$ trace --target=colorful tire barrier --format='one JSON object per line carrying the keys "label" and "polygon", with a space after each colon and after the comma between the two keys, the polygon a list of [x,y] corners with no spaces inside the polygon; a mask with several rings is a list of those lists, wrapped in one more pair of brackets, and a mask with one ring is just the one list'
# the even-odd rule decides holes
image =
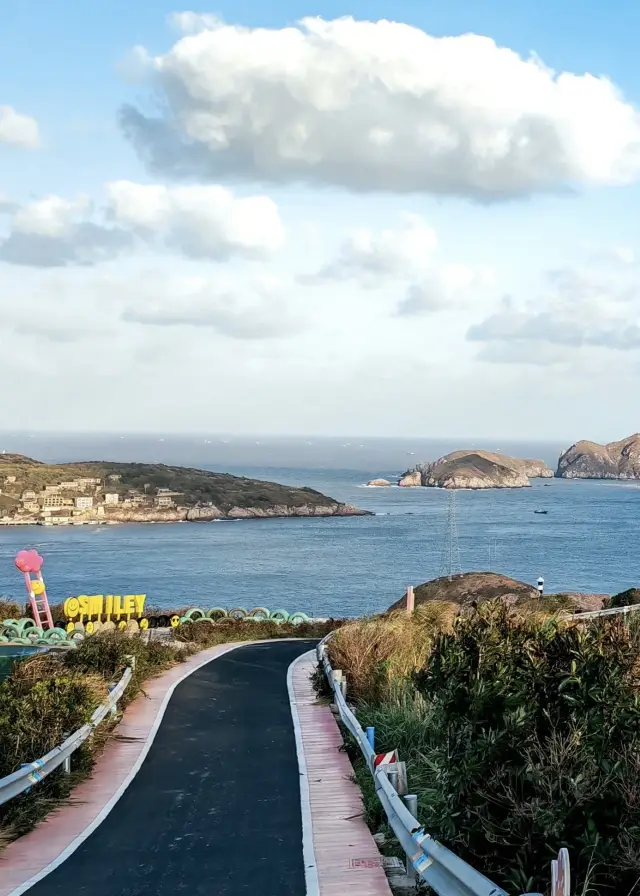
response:
{"label": "colorful tire barrier", "polygon": [[216,606],[210,609],[199,607],[188,608],[182,615],[161,613],[148,615],[140,619],[121,620],[116,622],[110,619],[92,619],[82,622],[70,622],[56,619],[53,629],[43,629],[30,617],[0,621],[0,643],[35,644],[62,644],[74,646],[82,642],[85,638],[98,633],[118,630],[130,633],[160,628],[169,629],[180,625],[196,623],[223,624],[232,624],[238,621],[288,623],[297,625],[309,622],[311,618],[303,612],[290,613],[283,609],[270,610],[259,605],[248,610],[244,607],[227,608]]}

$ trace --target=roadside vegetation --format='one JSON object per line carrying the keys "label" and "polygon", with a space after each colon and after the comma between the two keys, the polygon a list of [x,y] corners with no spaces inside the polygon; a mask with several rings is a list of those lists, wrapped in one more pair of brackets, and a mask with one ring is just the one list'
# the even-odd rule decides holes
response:
{"label": "roadside vegetation", "polygon": [[[424,605],[413,616],[397,613],[345,625],[327,644],[331,664],[347,673],[350,694],[362,725],[376,727],[376,752],[396,749],[408,765],[410,791],[418,793],[420,820],[430,834],[511,893],[549,889],[549,863],[563,845],[569,849],[576,893],[638,895],[640,888],[640,620],[609,617],[579,623],[560,613],[548,613],[537,607],[507,607],[502,601],[492,601],[454,616],[441,605],[425,616]],[[354,752],[357,776],[362,787],[367,820],[374,831],[385,831],[384,818],[370,780]]]}
{"label": "roadside vegetation", "polygon": [[[0,778],[43,756],[88,721],[95,710],[107,698],[109,685],[118,682],[133,656],[135,660],[133,676],[118,705],[118,714],[143,690],[146,681],[203,649],[223,643],[292,637],[320,638],[340,622],[314,623],[298,625],[227,620],[219,624],[206,620],[181,625],[173,631],[171,640],[159,637],[159,632],[149,632],[149,636],[119,632],[102,632],[87,638],[75,649],[53,653],[41,653],[16,663],[10,676],[0,684]],[[70,797],[75,786],[90,775],[94,762],[111,736],[117,735],[116,720],[105,720],[72,757],[72,773],[68,776],[58,769],[26,793],[0,807],[0,847],[27,832],[51,811]]]}

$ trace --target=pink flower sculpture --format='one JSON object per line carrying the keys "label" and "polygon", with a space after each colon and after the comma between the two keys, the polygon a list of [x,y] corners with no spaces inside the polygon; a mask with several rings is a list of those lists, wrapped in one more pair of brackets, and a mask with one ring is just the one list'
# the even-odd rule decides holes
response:
{"label": "pink flower sculpture", "polygon": [[15,565],[22,573],[39,573],[43,564],[43,559],[36,550],[21,550],[15,558]]}

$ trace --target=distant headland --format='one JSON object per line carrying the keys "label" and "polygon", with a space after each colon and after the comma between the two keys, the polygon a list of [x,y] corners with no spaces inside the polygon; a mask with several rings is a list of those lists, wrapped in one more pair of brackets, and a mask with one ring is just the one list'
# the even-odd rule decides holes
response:
{"label": "distant headland", "polygon": [[195,521],[287,517],[339,517],[369,515],[365,511],[346,505],[309,488],[295,487],[196,469],[158,464],[95,462],[82,462],[67,464],[48,464],[17,454],[0,454],[0,525],[69,525]]}
{"label": "distant headland", "polygon": [[636,433],[622,440],[603,445],[585,440],[577,442],[564,452],[560,457],[556,474],[559,478],[574,479],[578,478],[589,479],[640,479],[640,434]]}

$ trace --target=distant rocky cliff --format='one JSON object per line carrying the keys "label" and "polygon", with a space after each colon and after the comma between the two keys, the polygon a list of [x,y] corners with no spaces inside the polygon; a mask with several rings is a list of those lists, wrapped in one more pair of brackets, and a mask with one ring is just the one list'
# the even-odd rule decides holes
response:
{"label": "distant rocky cliff", "polygon": [[562,454],[559,460],[556,476],[560,478],[573,479],[579,478],[588,479],[640,479],[640,434],[635,434],[623,440],[602,445],[594,442],[583,440],[573,445]]}
{"label": "distant rocky cliff", "polygon": [[145,510],[141,509],[126,510],[122,508],[110,512],[107,517],[84,516],[101,522],[118,523],[162,522],[203,522],[227,519],[255,519],[301,517],[359,516],[369,514],[350,505],[334,503],[323,505],[300,505],[296,506],[276,505],[267,508],[261,507],[232,507],[225,513],[214,505],[209,505],[187,508]]}
{"label": "distant rocky cliff", "polygon": [[542,460],[521,459],[482,450],[459,450],[451,453],[431,463],[419,464],[411,470],[406,471],[401,477],[398,484],[404,487],[439,487],[451,489],[521,488],[530,486],[530,478],[553,478],[553,472]]}

